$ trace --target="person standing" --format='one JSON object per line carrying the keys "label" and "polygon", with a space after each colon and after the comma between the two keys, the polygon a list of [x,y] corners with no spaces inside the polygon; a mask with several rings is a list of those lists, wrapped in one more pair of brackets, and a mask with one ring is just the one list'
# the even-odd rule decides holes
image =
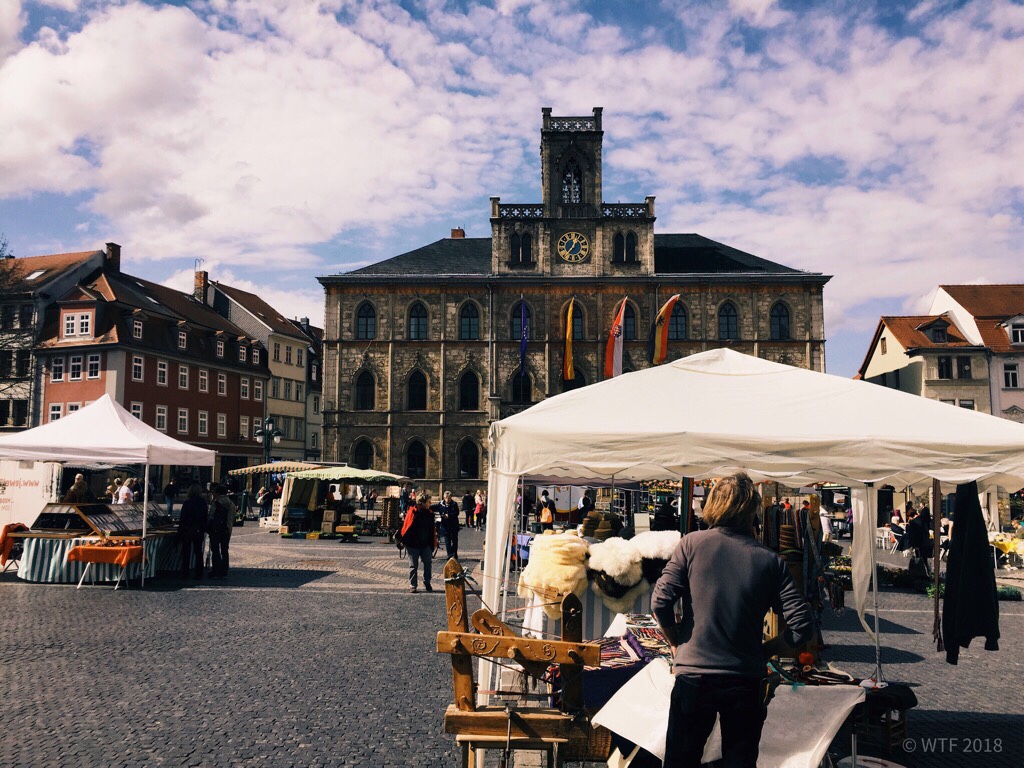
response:
{"label": "person standing", "polygon": [[[703,513],[709,529],[683,535],[652,594],[652,611],[670,643],[674,658],[675,683],[671,694],[664,768],[698,768],[717,715],[721,722],[723,764],[732,768],[756,768],[762,727],[767,714],[768,682],[765,677],[765,660],[770,653],[806,643],[812,636],[813,616],[783,560],[774,552],[754,541],[753,526],[762,501],[747,473],[740,472],[721,479],[712,490]],[[785,634],[762,645],[763,619],[769,607],[784,616]],[[676,618],[676,604],[681,602],[681,619]]]}
{"label": "person standing", "polygon": [[194,572],[196,578],[202,578],[204,565],[203,560],[204,540],[207,523],[208,506],[202,495],[202,489],[196,482],[189,489],[187,497],[181,509],[178,531],[182,560],[182,579],[188,578],[190,562],[194,561]]}
{"label": "person standing", "polygon": [[166,505],[167,515],[171,516],[173,512],[173,506],[176,493],[174,483],[170,481],[164,486],[163,493]]}
{"label": "person standing", "polygon": [[468,528],[474,527],[475,507],[475,497],[468,489],[462,498],[462,510],[465,516],[466,526]]}
{"label": "person standing", "polygon": [[120,504],[130,503],[134,501],[134,494],[131,486],[132,482],[132,478],[127,478],[118,490],[118,498],[117,502]]}
{"label": "person standing", "polygon": [[221,485],[216,485],[213,490],[213,497],[209,515],[208,530],[211,550],[212,566],[210,574],[211,578],[225,578],[227,574],[229,561],[228,552],[236,509],[234,504],[225,494],[225,488]]}
{"label": "person standing", "polygon": [[443,496],[440,513],[445,537],[446,553],[447,557],[458,559],[458,543],[460,523],[459,519],[460,511],[459,506],[452,496],[451,492],[446,491]]}
{"label": "person standing", "polygon": [[410,559],[410,592],[418,593],[418,562],[423,561],[423,581],[426,592],[433,592],[431,584],[433,551],[437,548],[437,535],[432,512],[430,508],[431,494],[422,491],[417,497],[414,505],[410,507],[406,513],[401,531],[402,540]]}
{"label": "person standing", "polygon": [[66,503],[90,503],[94,501],[93,495],[85,481],[84,475],[79,473],[75,477],[74,483],[68,491],[63,500]]}
{"label": "person standing", "polygon": [[543,490],[541,496],[541,500],[538,507],[538,517],[542,530],[553,530],[554,514],[556,510],[555,502],[549,498],[548,490]]}

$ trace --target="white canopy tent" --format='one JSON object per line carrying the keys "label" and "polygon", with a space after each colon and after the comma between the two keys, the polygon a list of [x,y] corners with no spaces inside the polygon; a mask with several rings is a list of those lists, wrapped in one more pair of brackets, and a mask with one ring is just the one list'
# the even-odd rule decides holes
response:
{"label": "white canopy tent", "polygon": [[[214,466],[216,452],[176,440],[137,419],[107,394],[89,405],[63,418],[29,430],[0,438],[0,458],[29,461],[137,464],[146,465],[144,500],[148,507],[149,493],[149,466],[170,464],[200,466]],[[143,540],[147,535],[145,514],[143,520]]]}
{"label": "white canopy tent", "polygon": [[864,628],[874,634],[863,617],[874,568],[875,493],[867,491],[875,483],[910,485],[935,479],[947,484],[970,482],[1018,488],[1024,485],[1024,425],[863,382],[782,365],[721,348],[693,355],[658,367],[624,375],[544,400],[523,412],[492,424],[490,435],[489,507],[483,592],[486,605],[497,605],[505,547],[520,477],[532,482],[568,484],[713,477],[744,469],[756,480],[779,481],[791,486],[842,480],[851,486],[854,514],[854,598]]}

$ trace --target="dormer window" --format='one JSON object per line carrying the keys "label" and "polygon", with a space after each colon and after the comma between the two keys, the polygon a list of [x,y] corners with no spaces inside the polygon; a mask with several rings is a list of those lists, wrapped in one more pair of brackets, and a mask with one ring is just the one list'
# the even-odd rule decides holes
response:
{"label": "dormer window", "polygon": [[245,363],[243,362],[247,362],[247,355],[248,357],[247,348],[243,345],[239,345],[239,361]]}
{"label": "dormer window", "polygon": [[944,344],[948,342],[947,329],[941,326],[934,326],[930,331],[931,342],[938,344]]}
{"label": "dormer window", "polygon": [[1011,325],[1011,342],[1014,344],[1024,344],[1024,322],[1018,323],[1016,322]]}
{"label": "dormer window", "polygon": [[187,333],[184,331],[178,331],[178,348],[183,350],[187,348]]}
{"label": "dormer window", "polygon": [[223,340],[218,340],[216,343],[216,353],[217,357],[222,358],[224,357],[225,348],[225,344]]}
{"label": "dormer window", "polygon": [[64,313],[64,337],[87,337],[92,335],[91,325],[92,319],[91,313],[87,312],[83,313]]}
{"label": "dormer window", "polygon": [[143,325],[142,321],[138,320],[133,320],[132,332],[133,338],[137,340],[141,340],[143,335]]}
{"label": "dormer window", "polygon": [[252,360],[253,364],[258,365],[260,364],[261,355],[260,351],[257,347],[252,350]]}

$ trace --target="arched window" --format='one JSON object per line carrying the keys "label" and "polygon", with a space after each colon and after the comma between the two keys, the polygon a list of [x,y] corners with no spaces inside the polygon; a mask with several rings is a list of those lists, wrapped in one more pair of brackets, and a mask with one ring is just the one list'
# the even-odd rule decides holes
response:
{"label": "arched window", "polygon": [[[584,315],[582,307],[579,302],[574,300],[572,303],[573,313],[572,321],[573,325],[572,340],[584,340]],[[568,316],[568,306],[566,309],[566,319]]]}
{"label": "arched window", "polygon": [[375,407],[375,383],[374,376],[368,371],[364,371],[357,377],[355,391],[355,410],[373,410]]}
{"label": "arched window", "polygon": [[637,238],[635,233],[631,232],[626,236],[625,243],[625,262],[637,262],[637,255],[636,251],[637,247]]}
{"label": "arched window", "polygon": [[366,440],[360,440],[355,445],[353,451],[353,463],[357,469],[371,469],[373,464],[373,448],[371,443]]}
{"label": "arched window", "polygon": [[565,167],[562,178],[562,203],[582,203],[582,190],[583,186],[582,173],[578,164],[575,160],[570,160]]}
{"label": "arched window", "polygon": [[369,302],[365,302],[359,306],[357,313],[357,319],[356,338],[362,340],[374,339],[376,336],[376,313],[374,308]]}
{"label": "arched window", "polygon": [[532,382],[529,374],[520,369],[513,377],[512,382],[512,402],[521,404],[532,402]]}
{"label": "arched window", "polygon": [[406,452],[406,476],[413,479],[426,478],[426,449],[422,442],[415,440],[408,445]]}
{"label": "arched window", "polygon": [[738,315],[735,307],[731,302],[727,302],[720,307],[718,314],[718,338],[724,340],[735,340],[739,338],[738,333]]}
{"label": "arched window", "polygon": [[532,239],[529,233],[524,233],[520,236],[518,233],[513,233],[510,238],[510,262],[517,264],[528,264],[532,263]]}
{"label": "arched window", "polygon": [[408,338],[411,340],[423,340],[427,339],[427,331],[428,317],[426,308],[421,302],[417,302],[409,309],[408,320]]}
{"label": "arched window", "polygon": [[624,340],[636,340],[637,336],[637,324],[636,311],[632,304],[627,302],[624,314],[623,329],[623,336]]}
{"label": "arched window", "polygon": [[479,477],[479,452],[476,445],[470,440],[466,440],[460,445],[458,453],[458,461],[459,477],[465,479],[472,478],[474,479]]}
{"label": "arched window", "polygon": [[530,325],[531,315],[530,308],[521,301],[517,301],[513,307],[510,325],[510,340],[520,340],[522,337],[521,332],[525,324],[525,335],[528,340],[531,336],[531,330]]}
{"label": "arched window", "polygon": [[479,380],[475,373],[471,371],[467,371],[461,377],[459,383],[459,410],[466,411],[474,411],[479,410],[479,395],[480,385]]}
{"label": "arched window", "polygon": [[772,308],[770,312],[770,335],[772,340],[787,340],[791,339],[790,326],[790,314],[788,309],[782,302],[778,302]]}
{"label": "arched window", "polygon": [[668,336],[669,340],[683,340],[687,339],[687,314],[686,309],[681,302],[677,301],[673,308],[669,321]]}
{"label": "arched window", "polygon": [[623,262],[625,259],[625,240],[623,234],[621,233],[616,233],[613,239],[613,262]]}
{"label": "arched window", "polygon": [[427,383],[426,378],[421,371],[416,371],[409,377],[408,384],[408,398],[407,409],[418,411],[426,410],[427,406]]}
{"label": "arched window", "polygon": [[460,325],[459,336],[460,340],[479,340],[480,336],[480,322],[479,311],[475,304],[471,302],[467,302],[462,308],[460,312]]}

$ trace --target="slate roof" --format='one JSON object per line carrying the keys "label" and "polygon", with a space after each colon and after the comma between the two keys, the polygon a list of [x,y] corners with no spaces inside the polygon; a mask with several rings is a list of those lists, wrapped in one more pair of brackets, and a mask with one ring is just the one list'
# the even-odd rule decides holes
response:
{"label": "slate roof", "polygon": [[303,332],[257,295],[214,281],[211,284],[246,310],[271,328],[273,332],[297,338],[304,338]]}
{"label": "slate roof", "polygon": [[[739,250],[697,234],[654,234],[655,274],[734,273],[785,274],[792,275],[801,274],[800,270],[793,269]],[[444,238],[433,243],[368,266],[344,274],[352,276],[443,276],[489,275],[491,270],[491,238]]]}

